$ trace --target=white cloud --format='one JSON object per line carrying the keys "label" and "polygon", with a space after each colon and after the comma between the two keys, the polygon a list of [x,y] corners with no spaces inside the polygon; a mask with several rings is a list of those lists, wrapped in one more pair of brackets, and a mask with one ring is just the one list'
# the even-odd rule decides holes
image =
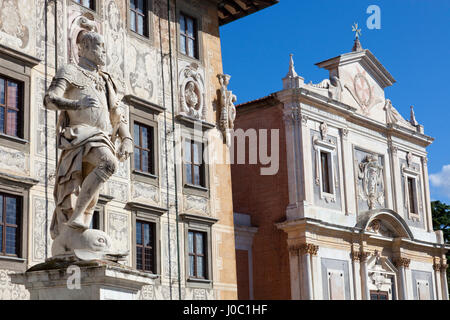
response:
{"label": "white cloud", "polygon": [[429,175],[430,181],[432,186],[438,189],[440,193],[444,195],[449,198],[450,198],[450,164],[448,165],[444,165],[439,173]]}

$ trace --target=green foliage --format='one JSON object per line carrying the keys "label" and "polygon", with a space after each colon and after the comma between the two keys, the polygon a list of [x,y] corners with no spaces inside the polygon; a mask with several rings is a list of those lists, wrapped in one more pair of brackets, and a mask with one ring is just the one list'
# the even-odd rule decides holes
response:
{"label": "green foliage", "polygon": [[[433,226],[434,230],[442,230],[444,235],[444,241],[449,244],[450,240],[450,205],[438,201],[431,202],[432,214]],[[447,270],[447,277],[448,285],[450,288],[450,267]],[[450,254],[447,252],[447,263],[450,263]]]}
{"label": "green foliage", "polygon": [[432,214],[433,226],[434,230],[442,230],[444,234],[444,242],[450,242],[450,205],[437,201],[431,202]]}

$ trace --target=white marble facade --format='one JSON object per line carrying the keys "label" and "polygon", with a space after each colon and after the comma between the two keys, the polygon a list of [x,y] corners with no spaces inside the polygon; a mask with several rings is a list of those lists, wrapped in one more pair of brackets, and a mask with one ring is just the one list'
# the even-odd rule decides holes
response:
{"label": "white marble facade", "polygon": [[[19,259],[10,259],[0,255],[0,299],[26,299],[30,296],[23,287],[11,284],[7,275],[11,272],[22,271],[45,260],[50,254],[51,240],[48,230],[53,212],[53,188],[56,158],[56,115],[52,110],[46,113],[43,104],[44,91],[55,73],[55,66],[69,62],[73,53],[70,44],[71,23],[75,17],[82,15],[97,22],[100,32],[104,35],[107,54],[107,70],[113,76],[121,96],[133,96],[159,108],[153,120],[156,124],[158,155],[156,179],[137,178],[132,171],[131,162],[124,163],[104,187],[101,193],[106,200],[99,204],[102,215],[102,227],[122,248],[131,251],[126,264],[134,266],[133,212],[127,204],[139,203],[148,208],[156,208],[161,245],[158,260],[159,277],[155,284],[144,288],[139,294],[142,299],[177,299],[178,293],[177,241],[175,219],[175,197],[178,197],[178,211],[200,216],[205,216],[215,221],[220,203],[214,204],[216,184],[211,182],[208,191],[198,195],[184,193],[181,170],[177,175],[178,194],[175,194],[174,175],[174,151],[181,159],[180,132],[183,124],[175,122],[175,135],[171,127],[173,118],[184,110],[183,100],[179,96],[178,87],[182,86],[187,77],[192,77],[196,85],[194,95],[200,99],[198,112],[191,113],[196,119],[216,123],[211,103],[215,96],[218,83],[210,84],[207,79],[213,78],[205,66],[210,57],[205,54],[197,61],[176,52],[177,23],[172,22],[173,54],[173,69],[175,115],[170,112],[171,101],[169,63],[166,44],[162,54],[158,37],[162,31],[162,41],[167,41],[167,10],[165,1],[151,1],[149,24],[151,35],[148,40],[134,34],[127,27],[128,0],[96,0],[96,11],[90,10],[70,0],[49,1],[46,8],[44,0],[0,0],[0,58],[9,57],[19,66],[27,64],[29,108],[26,116],[25,138],[12,141],[0,135],[0,192],[7,192],[12,190],[24,198],[24,214],[27,224],[22,227],[27,236]],[[210,282],[199,286],[186,281],[185,266],[184,231],[187,225],[180,220],[180,265],[181,293],[185,299],[207,299],[220,298],[220,286],[213,285],[213,275],[210,271]],[[190,2],[186,5],[205,24],[210,24],[211,3]],[[209,258],[215,277],[221,272],[216,262],[222,258],[214,247]],[[203,139],[210,143],[215,143],[208,134],[218,131],[213,125],[210,131],[205,130]],[[161,110],[164,103],[167,110],[167,135],[164,129],[164,116]],[[124,98],[125,113],[130,121],[130,103]],[[215,177],[215,167],[210,164],[208,177]],[[161,31],[156,22],[160,14],[163,18]],[[213,239],[221,237],[210,228]],[[55,22],[55,1],[57,5],[57,17]],[[177,143],[174,150],[172,143],[174,138]],[[168,154],[164,154],[166,139]],[[169,187],[165,181],[168,173]],[[44,38],[47,30],[47,44]],[[176,13],[172,6],[172,14]]]}
{"label": "white marble facade", "polygon": [[[428,179],[426,147],[433,141],[415,119],[405,120],[392,105],[391,101],[385,96],[384,89],[396,81],[369,50],[356,50],[316,64],[329,71],[330,77],[318,84],[307,83],[295,72],[292,55],[289,72],[283,80],[283,90],[275,93],[284,108],[289,195],[289,205],[286,211],[286,221],[276,225],[288,234],[291,293],[292,299],[448,299],[445,252],[448,248],[443,242],[441,232],[433,232]],[[323,164],[322,154],[329,159]]]}

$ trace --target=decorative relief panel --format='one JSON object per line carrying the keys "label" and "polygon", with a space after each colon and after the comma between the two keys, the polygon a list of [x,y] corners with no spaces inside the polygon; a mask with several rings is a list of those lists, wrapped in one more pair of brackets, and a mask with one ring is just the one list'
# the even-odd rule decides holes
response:
{"label": "decorative relief panel", "polygon": [[113,76],[119,92],[124,92],[125,88],[124,71],[124,57],[126,38],[126,34],[121,17],[116,1],[112,0],[105,5],[105,30],[104,34],[106,47],[107,57],[106,69]]}
{"label": "decorative relief panel", "polygon": [[25,52],[30,53],[30,41],[34,36],[33,28],[32,24],[34,20],[33,6],[33,2],[28,0],[0,0],[0,41],[3,45]]}
{"label": "decorative relief panel", "polygon": [[15,272],[7,270],[0,269],[0,300],[30,300],[30,295],[23,285],[13,284],[11,282],[9,275],[10,274]]}
{"label": "decorative relief panel", "polygon": [[29,169],[28,164],[29,160],[29,156],[23,152],[8,148],[0,146],[0,167],[2,170],[6,170],[20,173],[21,175],[25,174],[29,174]]}
{"label": "decorative relief panel", "polygon": [[154,86],[157,67],[153,63],[157,61],[155,52],[149,48],[142,45],[136,41],[130,41],[129,39],[126,49],[126,56],[127,58],[125,67],[128,74],[128,91],[132,92],[135,95],[143,99],[152,100],[154,93]]}
{"label": "decorative relief panel", "polygon": [[112,238],[117,249],[121,251],[125,251],[130,250],[129,239],[128,234],[129,236],[130,230],[128,219],[128,215],[117,212],[108,212],[108,233]]}
{"label": "decorative relief panel", "polygon": [[107,183],[108,195],[113,196],[116,201],[127,202],[129,197],[128,196],[128,184],[112,180],[109,180]]}
{"label": "decorative relief panel", "polygon": [[[173,278],[177,277],[177,252],[176,233],[176,229],[175,225],[170,224],[170,236],[168,233],[168,223],[164,223],[162,226],[163,241],[162,241],[164,248],[162,252],[163,258],[163,277],[169,280],[169,272]],[[184,248],[181,240],[180,242],[180,248]],[[170,242],[170,251],[169,248],[169,240]],[[180,229],[180,235],[182,232]]]}
{"label": "decorative relief panel", "polygon": [[134,180],[131,187],[132,189],[132,195],[133,199],[141,199],[146,202],[150,202],[159,203],[159,192],[158,188],[152,185],[139,182],[135,181]]}
{"label": "decorative relief panel", "polygon": [[372,210],[386,207],[385,200],[384,164],[384,160],[382,156],[357,149],[354,150],[355,163],[356,188],[359,212],[360,211]]}
{"label": "decorative relief panel", "polygon": [[43,61],[45,60],[45,54],[47,49],[47,61],[50,67],[55,67],[55,49],[57,46],[58,54],[58,65],[61,65],[65,59],[65,36],[64,31],[65,1],[58,0],[57,10],[58,24],[56,33],[57,41],[55,46],[55,20],[54,16],[55,8],[55,1],[47,1],[47,48],[46,48],[45,37],[45,0],[36,0],[36,31],[37,29],[36,38],[36,56]]}
{"label": "decorative relief panel", "polygon": [[[51,239],[49,230],[54,209],[54,201],[48,201],[47,209],[46,206],[46,199],[39,197],[33,197],[33,205],[32,209],[33,215],[32,250],[32,260],[35,262],[43,262],[47,258],[45,254],[45,244],[47,240],[47,254],[50,256],[52,239]],[[47,223],[47,239],[46,238],[46,208],[48,212]]]}
{"label": "decorative relief panel", "polygon": [[196,63],[192,63],[182,69],[179,75],[179,81],[180,85],[179,89],[180,95],[180,114],[183,115],[192,117],[199,120],[206,120],[205,91],[204,79]]}
{"label": "decorative relief panel", "polygon": [[[45,79],[36,76],[34,99],[35,106],[38,111],[38,117],[35,117],[36,137],[35,149],[37,154],[43,157],[47,156],[51,159],[55,159],[56,153],[56,118],[56,111],[46,111],[43,102],[45,90]],[[45,127],[46,122],[47,124],[47,138],[46,140]],[[49,86],[51,81],[47,81],[47,86]],[[47,115],[47,121],[45,119]],[[47,154],[46,151],[46,146],[47,148]]]}
{"label": "decorative relief panel", "polygon": [[184,197],[185,201],[184,202],[184,207],[185,211],[188,211],[196,213],[203,215],[210,215],[210,213],[208,209],[208,199],[206,198],[196,196],[192,195],[188,195]]}
{"label": "decorative relief panel", "polygon": [[186,300],[213,300],[215,299],[213,290],[203,289],[197,288],[193,289],[189,288],[186,288]]}

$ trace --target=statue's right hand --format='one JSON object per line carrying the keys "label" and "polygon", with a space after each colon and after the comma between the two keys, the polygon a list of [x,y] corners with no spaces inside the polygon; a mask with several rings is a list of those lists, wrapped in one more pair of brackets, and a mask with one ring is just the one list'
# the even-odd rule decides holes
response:
{"label": "statue's right hand", "polygon": [[85,96],[79,100],[78,101],[78,105],[79,109],[92,108],[97,108],[99,107],[99,103],[98,100],[92,97],[88,96]]}

